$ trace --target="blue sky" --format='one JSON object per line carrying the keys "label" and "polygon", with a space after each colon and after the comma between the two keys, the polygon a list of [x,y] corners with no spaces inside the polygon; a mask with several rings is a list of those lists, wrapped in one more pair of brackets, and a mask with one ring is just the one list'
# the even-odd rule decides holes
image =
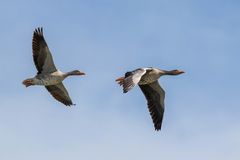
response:
{"label": "blue sky", "polygon": [[[1,51],[0,68],[1,73],[0,80],[0,159],[15,160],[23,159],[28,160],[56,159],[61,160],[104,160],[108,159],[121,160],[137,159],[142,160],[154,159],[177,160],[181,159],[190,160],[223,160],[227,159],[236,160],[240,159],[240,128],[239,85],[240,77],[239,65],[240,9],[240,2],[235,0],[224,1],[190,0],[179,1],[175,0],[123,0],[119,1],[105,0],[99,1],[95,0],[65,1],[28,0],[24,1],[9,0],[1,1],[0,10],[1,27],[0,32],[0,47]],[[69,109],[53,99],[43,87],[30,87],[26,89],[21,83],[23,79],[34,76],[36,72],[32,59],[31,44],[33,30],[40,26],[44,27],[44,34],[54,58],[56,66],[63,71],[78,69],[87,73],[86,77],[74,77],[66,79],[64,83],[72,99],[76,105]],[[174,77],[162,77],[160,81],[166,92],[165,104],[166,108],[161,132],[155,132],[146,105],[146,100],[137,86],[127,94],[123,94],[121,88],[113,81],[119,76],[123,75],[125,71],[148,66],[158,67],[166,70],[179,69],[185,70],[186,74]]]}

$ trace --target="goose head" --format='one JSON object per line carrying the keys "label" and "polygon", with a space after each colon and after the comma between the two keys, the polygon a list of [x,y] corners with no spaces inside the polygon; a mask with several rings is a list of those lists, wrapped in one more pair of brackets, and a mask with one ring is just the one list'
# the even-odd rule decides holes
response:
{"label": "goose head", "polygon": [[78,75],[78,76],[85,75],[85,73],[78,70],[73,70],[75,71],[67,72],[66,74],[67,76]]}
{"label": "goose head", "polygon": [[165,72],[167,76],[168,75],[177,75],[185,73],[184,71],[175,69],[176,70],[167,71]]}
{"label": "goose head", "polygon": [[185,73],[184,71],[180,70],[173,70],[171,71],[173,75],[177,75]]}

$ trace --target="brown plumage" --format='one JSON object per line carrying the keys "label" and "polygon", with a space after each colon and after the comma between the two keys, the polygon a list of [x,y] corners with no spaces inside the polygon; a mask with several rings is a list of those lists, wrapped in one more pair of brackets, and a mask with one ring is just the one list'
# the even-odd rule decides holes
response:
{"label": "brown plumage", "polygon": [[[43,30],[44,29],[40,28],[35,29],[35,30],[33,34],[32,45],[32,50],[34,63],[38,71],[37,75],[38,74],[41,74],[43,70],[44,72],[45,73],[49,73],[57,71],[53,60],[52,55],[44,38],[43,34]],[[45,68],[46,67],[48,68]]]}
{"label": "brown plumage", "polygon": [[46,88],[51,94],[55,99],[67,106],[69,106],[73,105],[72,101],[67,91],[62,82],[66,77],[74,75],[85,75],[85,73],[78,71],[80,70],[75,70],[70,72],[64,73],[59,70],[56,69],[52,56],[52,55],[44,38],[43,33],[43,29],[41,28],[36,28],[33,34],[32,44],[33,60],[38,72],[37,71],[37,75],[33,78],[30,78],[23,81],[23,84],[27,87],[33,85],[42,85],[46,87]]}
{"label": "brown plumage", "polygon": [[69,106],[73,105],[72,100],[71,100],[69,95],[66,89],[63,84],[64,83],[60,83],[56,85],[45,86],[46,88],[51,94],[55,99],[61,102],[67,106]]}
{"label": "brown plumage", "polygon": [[158,79],[163,75],[178,75],[184,73],[183,71],[175,70],[169,71],[161,70],[157,68],[147,67],[149,68],[140,68],[130,72],[126,72],[124,77],[121,77],[117,79],[116,80],[120,86],[123,86],[123,92],[126,93],[130,90],[136,85],[138,84],[143,93],[147,100],[147,103],[148,107],[154,126],[155,130],[161,130],[162,123],[164,112],[164,104],[165,92],[161,87],[158,82]]}

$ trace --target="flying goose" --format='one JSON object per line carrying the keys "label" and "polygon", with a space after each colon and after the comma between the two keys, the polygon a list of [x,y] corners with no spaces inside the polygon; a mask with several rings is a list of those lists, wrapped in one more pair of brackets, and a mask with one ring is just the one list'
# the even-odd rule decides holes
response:
{"label": "flying goose", "polygon": [[55,99],[67,106],[69,106],[73,105],[72,101],[67,91],[62,82],[63,80],[69,76],[76,75],[84,75],[86,74],[78,70],[76,70],[69,72],[64,73],[59,70],[55,67],[51,53],[45,40],[43,34],[43,29],[41,28],[36,28],[33,34],[32,45],[33,59],[38,72],[36,76],[32,78],[25,79],[22,83],[27,87],[33,85],[40,85],[45,86],[45,87],[51,94]]}
{"label": "flying goose", "polygon": [[161,76],[166,75],[178,75],[184,73],[184,71],[177,70],[173,70],[169,71],[159,69],[157,68],[150,67],[146,68],[139,68],[135,70],[128,72],[126,72],[124,77],[121,77],[117,79],[116,80],[120,86],[123,86],[123,92],[126,93],[130,90],[136,85],[138,84],[139,86],[146,98],[149,111],[154,124],[155,130],[157,131],[161,130],[162,123],[164,111],[164,104],[165,92],[161,87],[158,82],[158,80]]}

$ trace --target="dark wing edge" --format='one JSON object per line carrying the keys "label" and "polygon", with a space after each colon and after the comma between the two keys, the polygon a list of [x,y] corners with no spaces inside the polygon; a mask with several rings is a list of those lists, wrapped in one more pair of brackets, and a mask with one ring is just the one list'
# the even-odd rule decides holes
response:
{"label": "dark wing edge", "polygon": [[[38,74],[40,74],[45,70],[44,72],[47,72],[46,69],[49,69],[50,72],[56,71],[57,70],[54,64],[51,53],[45,40],[43,34],[43,29],[44,28],[40,27],[34,30],[32,41],[32,50],[34,63],[38,71],[37,75]],[[47,68],[45,67],[44,66],[47,61]]]}
{"label": "dark wing edge", "polygon": [[152,120],[154,124],[155,130],[157,131],[161,130],[162,123],[164,112],[164,103],[165,93],[164,91],[159,84],[158,81],[156,81],[154,82],[149,84],[143,85],[139,85],[140,88],[145,96],[147,100],[147,103],[148,107]]}
{"label": "dark wing edge", "polygon": [[68,93],[66,89],[63,84],[64,83],[62,83],[55,85],[45,86],[45,87],[55,99],[67,106],[75,105],[72,102],[71,98],[70,98]]}
{"label": "dark wing edge", "polygon": [[32,48],[33,58],[35,65],[38,71],[38,74],[40,74],[42,70],[42,66],[44,65],[45,57],[46,59],[46,54],[40,54],[41,50],[42,47],[47,46],[46,42],[43,36],[43,29],[42,27],[40,28],[36,28],[33,34],[32,44]]}
{"label": "dark wing edge", "polygon": [[141,68],[130,72],[126,72],[125,75],[125,77],[123,81],[123,92],[126,93],[130,90],[139,82],[141,78],[146,72],[146,70]]}

